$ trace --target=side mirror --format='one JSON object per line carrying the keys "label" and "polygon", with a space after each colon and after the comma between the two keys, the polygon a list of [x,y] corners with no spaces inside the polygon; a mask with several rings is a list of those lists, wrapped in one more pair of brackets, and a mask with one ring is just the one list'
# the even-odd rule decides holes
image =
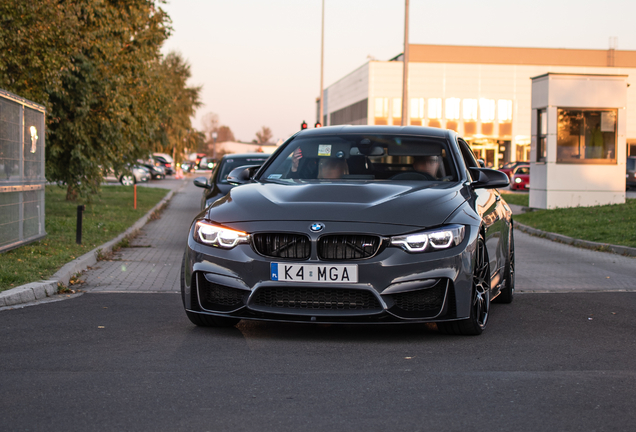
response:
{"label": "side mirror", "polygon": [[198,177],[193,180],[194,185],[198,187],[205,188],[210,188],[210,186],[207,181],[207,178],[205,177]]}
{"label": "side mirror", "polygon": [[480,159],[477,160],[478,163],[481,168],[485,168],[486,167],[485,162],[484,160],[480,158]]}
{"label": "side mirror", "polygon": [[251,165],[249,166],[244,166],[238,167],[232,170],[228,175],[226,179],[230,184],[235,185],[240,185],[245,184],[250,182],[253,176],[261,165]]}
{"label": "side mirror", "polygon": [[481,188],[487,189],[494,188],[502,188],[508,186],[510,180],[507,174],[497,170],[486,168],[470,168],[471,175],[475,180],[470,184],[474,189]]}

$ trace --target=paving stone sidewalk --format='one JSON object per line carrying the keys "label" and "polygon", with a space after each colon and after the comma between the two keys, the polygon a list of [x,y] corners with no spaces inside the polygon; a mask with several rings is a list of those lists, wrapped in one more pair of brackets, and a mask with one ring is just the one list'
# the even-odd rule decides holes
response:
{"label": "paving stone sidewalk", "polygon": [[158,220],[151,221],[143,227],[138,237],[131,241],[131,247],[122,249],[116,253],[111,261],[101,261],[94,267],[86,272],[82,278],[85,282],[82,286],[82,290],[94,292],[180,292],[179,282],[180,266],[186,244],[187,234],[193,218],[199,212],[201,189],[194,186],[190,178],[184,187],[174,195]]}

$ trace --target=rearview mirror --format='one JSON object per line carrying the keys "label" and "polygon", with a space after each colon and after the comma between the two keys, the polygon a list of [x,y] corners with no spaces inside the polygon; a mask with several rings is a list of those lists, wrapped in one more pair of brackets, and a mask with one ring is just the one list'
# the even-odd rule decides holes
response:
{"label": "rearview mirror", "polygon": [[198,177],[193,180],[194,185],[198,187],[205,188],[209,188],[210,186],[207,181],[206,177]]}
{"label": "rearview mirror", "polygon": [[471,177],[475,180],[470,184],[474,189],[481,188],[487,189],[492,188],[498,188],[507,187],[509,184],[509,179],[507,174],[497,170],[486,168],[470,168]]}
{"label": "rearview mirror", "polygon": [[238,167],[232,170],[228,175],[226,179],[230,184],[236,185],[240,185],[244,184],[249,183],[256,172],[261,165],[251,165],[249,166],[244,166]]}

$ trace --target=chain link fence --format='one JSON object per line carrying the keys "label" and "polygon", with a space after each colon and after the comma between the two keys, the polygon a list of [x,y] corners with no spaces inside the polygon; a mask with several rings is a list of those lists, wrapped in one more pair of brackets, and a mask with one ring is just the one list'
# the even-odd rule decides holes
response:
{"label": "chain link fence", "polygon": [[17,247],[45,236],[45,168],[45,108],[13,94],[0,89],[0,252]]}

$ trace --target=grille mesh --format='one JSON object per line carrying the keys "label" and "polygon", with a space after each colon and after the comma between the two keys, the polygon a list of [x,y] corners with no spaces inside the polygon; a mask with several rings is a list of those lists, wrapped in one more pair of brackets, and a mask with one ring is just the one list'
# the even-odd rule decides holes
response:
{"label": "grille mesh", "polygon": [[246,294],[246,291],[215,284],[208,281],[203,276],[199,276],[199,293],[201,305],[206,310],[227,311],[236,309],[244,304],[244,298]]}
{"label": "grille mesh", "polygon": [[445,290],[445,284],[440,283],[432,288],[402,293],[394,294],[392,296],[395,303],[395,306],[405,311],[414,312],[430,312],[440,310],[443,305]]}
{"label": "grille mesh", "polygon": [[283,233],[268,233],[266,234],[257,234],[253,235],[254,245],[256,251],[262,255],[276,258],[297,259],[309,259],[311,248],[311,244],[308,237],[304,235]]}
{"label": "grille mesh", "polygon": [[380,301],[371,293],[365,290],[320,288],[282,287],[264,287],[255,292],[252,302],[254,305],[271,308],[290,309],[321,310],[349,311],[354,310],[377,310],[381,309]]}
{"label": "grille mesh", "polygon": [[320,238],[318,242],[318,255],[321,260],[342,260],[361,259],[368,258],[375,255],[381,243],[380,238],[376,236],[356,235],[328,235]]}

